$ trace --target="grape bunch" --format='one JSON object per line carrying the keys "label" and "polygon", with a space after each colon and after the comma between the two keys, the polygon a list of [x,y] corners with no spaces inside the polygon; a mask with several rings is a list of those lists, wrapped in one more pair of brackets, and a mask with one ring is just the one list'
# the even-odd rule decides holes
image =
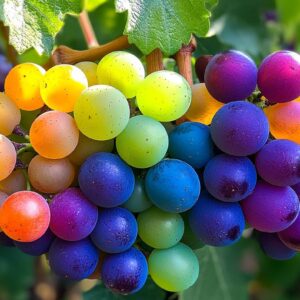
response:
{"label": "grape bunch", "polygon": [[[195,283],[199,275],[199,263],[195,251],[205,245],[218,247],[231,245],[240,239],[247,224],[254,229],[262,249],[268,256],[279,260],[292,258],[300,248],[300,217],[299,213],[300,177],[300,148],[298,140],[300,135],[300,102],[296,98],[300,96],[300,55],[287,51],[275,52],[266,58],[258,69],[252,60],[245,54],[232,50],[198,60],[196,66],[200,82],[192,86],[177,72],[162,70],[146,76],[142,62],[129,52],[118,51],[108,54],[97,64],[93,62],[82,62],[75,65],[58,65],[46,70],[34,63],[23,63],[12,68],[5,79],[4,92],[0,94],[0,229],[0,245],[13,246],[28,254],[35,256],[46,255],[52,271],[59,276],[73,280],[99,278],[108,289],[121,294],[131,294],[141,290],[149,276],[161,288],[171,292],[183,291]],[[176,126],[176,120],[184,116],[188,120]]]}

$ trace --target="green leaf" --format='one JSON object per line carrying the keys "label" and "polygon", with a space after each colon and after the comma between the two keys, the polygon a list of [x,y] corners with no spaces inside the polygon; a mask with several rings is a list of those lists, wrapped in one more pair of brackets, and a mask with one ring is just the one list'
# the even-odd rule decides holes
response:
{"label": "green leaf", "polygon": [[182,0],[178,1],[166,0],[154,0],[150,1],[140,0],[116,0],[116,8],[118,12],[128,11],[128,18],[124,33],[128,36],[130,43],[134,43],[144,54],[148,54],[156,48],[160,48],[164,54],[171,55],[178,51],[182,45],[188,43],[192,33],[203,37],[207,32],[209,28],[209,19],[211,14],[208,8],[212,8],[218,2],[215,0]]}
{"label": "green leaf", "polygon": [[85,0],[85,9],[88,11],[92,11],[94,10],[99,6],[105,3],[106,2],[108,1],[106,0]]}
{"label": "green leaf", "polygon": [[148,279],[145,286],[144,285],[143,289],[135,294],[127,296],[124,296],[113,293],[104,286],[105,285],[100,284],[98,285],[88,292],[84,293],[83,298],[83,300],[92,300],[96,299],[107,300],[122,300],[126,299],[133,300],[154,300],[152,299],[158,300],[162,300],[166,298],[166,292],[161,289],[157,286],[155,285],[151,279]]}
{"label": "green leaf", "polygon": [[240,265],[242,256],[244,249],[240,242],[232,247],[216,248],[207,246],[196,251],[200,264],[200,275],[196,283],[189,289],[181,293],[179,297],[180,300],[200,299],[219,300],[244,300],[248,299],[247,294],[246,277],[242,272]]}
{"label": "green leaf", "polygon": [[9,26],[9,41],[19,53],[22,53],[33,46],[39,54],[45,53],[49,55],[54,45],[54,39],[56,35],[60,30],[63,25],[63,20],[66,14],[78,14],[82,9],[82,0],[53,0],[49,1],[43,0],[0,0],[0,19],[4,22],[5,26]]}

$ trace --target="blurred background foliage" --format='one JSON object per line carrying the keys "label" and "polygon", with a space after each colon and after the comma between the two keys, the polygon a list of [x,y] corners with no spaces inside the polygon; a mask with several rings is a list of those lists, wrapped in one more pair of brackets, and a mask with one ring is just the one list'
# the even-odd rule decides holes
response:
{"label": "blurred background foliage", "polygon": [[[133,296],[125,297],[130,299],[157,300],[163,299],[202,300],[242,300],[246,299],[269,300],[295,300],[300,299],[300,255],[289,261],[282,262],[274,261],[266,257],[260,250],[254,237],[248,232],[238,244],[225,248],[217,248],[205,247],[197,251],[200,263],[200,277],[196,284],[189,290],[179,295],[168,294],[155,286],[150,280],[142,291]],[[219,3],[213,11],[211,28],[206,38],[197,38],[198,47],[194,54],[195,57],[204,54],[214,54],[227,49],[235,49],[243,51],[250,55],[258,64],[268,54],[279,49],[288,49],[300,52],[300,0],[219,0]],[[36,259],[23,254],[15,248],[0,247],[0,300],[18,300],[37,299],[57,300],[72,299],[98,300],[124,299],[124,297],[115,295],[110,292],[94,280],[86,280],[78,284],[71,282],[59,280],[49,273],[45,259]],[[127,17],[126,13],[118,14],[114,11],[114,0],[90,0],[85,3],[88,11],[100,45],[122,35]],[[63,44],[76,49],[86,49],[86,44],[77,19],[73,16],[67,16],[65,25],[57,37],[57,45]],[[16,58],[21,62],[30,61],[42,64],[47,61],[48,57],[39,57],[34,50],[30,50]],[[5,52],[5,39],[0,35],[0,49]],[[134,53],[141,56],[136,47],[131,48]]]}

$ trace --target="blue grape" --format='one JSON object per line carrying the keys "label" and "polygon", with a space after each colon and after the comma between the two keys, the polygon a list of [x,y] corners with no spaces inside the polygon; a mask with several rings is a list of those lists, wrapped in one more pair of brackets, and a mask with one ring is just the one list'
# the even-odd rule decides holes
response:
{"label": "blue grape", "polygon": [[216,156],[211,160],[207,164],[204,171],[204,180],[206,188],[210,194],[219,200],[227,202],[236,202],[242,200],[252,193],[255,187],[257,178],[255,167],[253,163],[247,157],[236,157],[225,154],[221,154]]}
{"label": "blue grape", "polygon": [[245,219],[239,203],[226,203],[217,200],[207,193],[202,193],[200,196],[198,201],[191,211],[189,217],[190,226],[195,235],[205,244],[213,246],[227,246],[237,242],[240,238],[245,227]]}
{"label": "blue grape", "polygon": [[23,252],[30,255],[35,256],[39,256],[48,252],[52,243],[55,239],[55,235],[52,233],[50,229],[48,229],[42,237],[35,241],[31,242],[21,242],[15,241],[15,246]]}
{"label": "blue grape", "polygon": [[103,261],[101,272],[101,278],[105,286],[115,292],[126,295],[134,293],[140,290],[144,285],[147,279],[148,273],[148,267],[146,259],[142,252],[133,247],[128,250],[124,252],[116,254],[110,254],[106,255]]}
{"label": "blue grape", "polygon": [[52,244],[49,251],[49,262],[51,270],[58,275],[62,277],[68,278],[72,280],[81,280],[90,276],[95,270],[97,266],[99,258],[99,254],[97,249],[92,243],[89,239],[85,239],[75,242],[65,241],[57,238]]}
{"label": "blue grape", "polygon": [[78,178],[80,187],[87,198],[98,206],[108,208],[120,205],[127,201],[133,192],[135,180],[132,169],[121,160],[117,155],[104,152],[100,152],[92,155],[84,162],[80,169]]}
{"label": "blue grape", "polygon": [[153,203],[155,205],[164,211],[178,213],[189,210],[196,202],[199,196],[201,188],[200,182],[197,174],[191,166],[184,162],[176,159],[165,159],[149,169],[146,176],[145,183],[146,191],[149,198]]}
{"label": "blue grape", "polygon": [[225,153],[237,156],[245,156],[253,154],[260,150],[267,141],[269,134],[269,123],[263,111],[255,105],[245,101],[235,101],[237,102],[228,103],[218,110],[213,119],[211,125],[211,137],[217,147]]}
{"label": "blue grape", "polygon": [[4,55],[0,54],[0,92],[3,92],[4,88],[4,85],[5,79],[8,73],[12,67],[12,65],[7,59]]}
{"label": "blue grape", "polygon": [[96,226],[91,235],[91,238],[94,244],[101,250],[108,253],[117,253],[125,251],[129,249],[134,243],[136,239],[138,231],[137,222],[133,214],[126,209],[118,207],[114,208],[110,208],[99,211],[99,217]]}
{"label": "blue grape", "polygon": [[170,157],[179,159],[184,161],[190,165],[195,168],[202,168],[214,154],[214,147],[210,135],[209,127],[203,124],[195,122],[184,122],[175,128],[169,135],[169,148],[168,152]]}

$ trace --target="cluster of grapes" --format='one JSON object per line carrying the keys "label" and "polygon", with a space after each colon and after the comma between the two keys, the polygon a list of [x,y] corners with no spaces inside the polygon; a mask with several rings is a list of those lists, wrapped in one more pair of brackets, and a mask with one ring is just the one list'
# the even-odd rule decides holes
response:
{"label": "cluster of grapes", "polygon": [[[23,252],[37,256],[46,254],[53,272],[69,279],[99,278],[107,288],[122,294],[131,294],[143,288],[149,273],[155,284],[168,291],[182,291],[195,283],[199,274],[198,260],[193,250],[205,245],[226,246],[234,243],[240,239],[246,223],[258,231],[262,247],[267,254],[276,259],[290,259],[300,248],[300,224],[298,192],[300,195],[300,146],[296,143],[300,129],[300,118],[286,116],[286,123],[278,125],[277,119],[284,109],[291,115],[300,114],[284,105],[298,104],[297,100],[289,102],[300,96],[300,57],[295,53],[284,51],[276,52],[265,59],[258,70],[250,58],[238,51],[230,51],[197,61],[200,82],[191,88],[183,76],[171,71],[157,71],[145,77],[144,65],[133,54],[118,51],[107,54],[99,63],[83,62],[76,65],[57,65],[46,71],[36,64],[26,63],[13,67],[5,80],[5,93],[0,93],[0,191],[0,244],[17,246]],[[22,135],[31,142],[16,143],[5,137],[17,132],[21,117],[20,111],[36,111],[28,135]],[[263,97],[257,96],[264,104],[287,102],[266,107],[267,117],[257,105],[242,99],[251,98],[257,83]],[[34,152],[25,171],[32,189],[26,189],[22,171],[13,169],[25,163],[19,160],[32,147]],[[176,126],[174,122],[183,116],[188,120]],[[269,140],[269,126],[276,140]]]}

